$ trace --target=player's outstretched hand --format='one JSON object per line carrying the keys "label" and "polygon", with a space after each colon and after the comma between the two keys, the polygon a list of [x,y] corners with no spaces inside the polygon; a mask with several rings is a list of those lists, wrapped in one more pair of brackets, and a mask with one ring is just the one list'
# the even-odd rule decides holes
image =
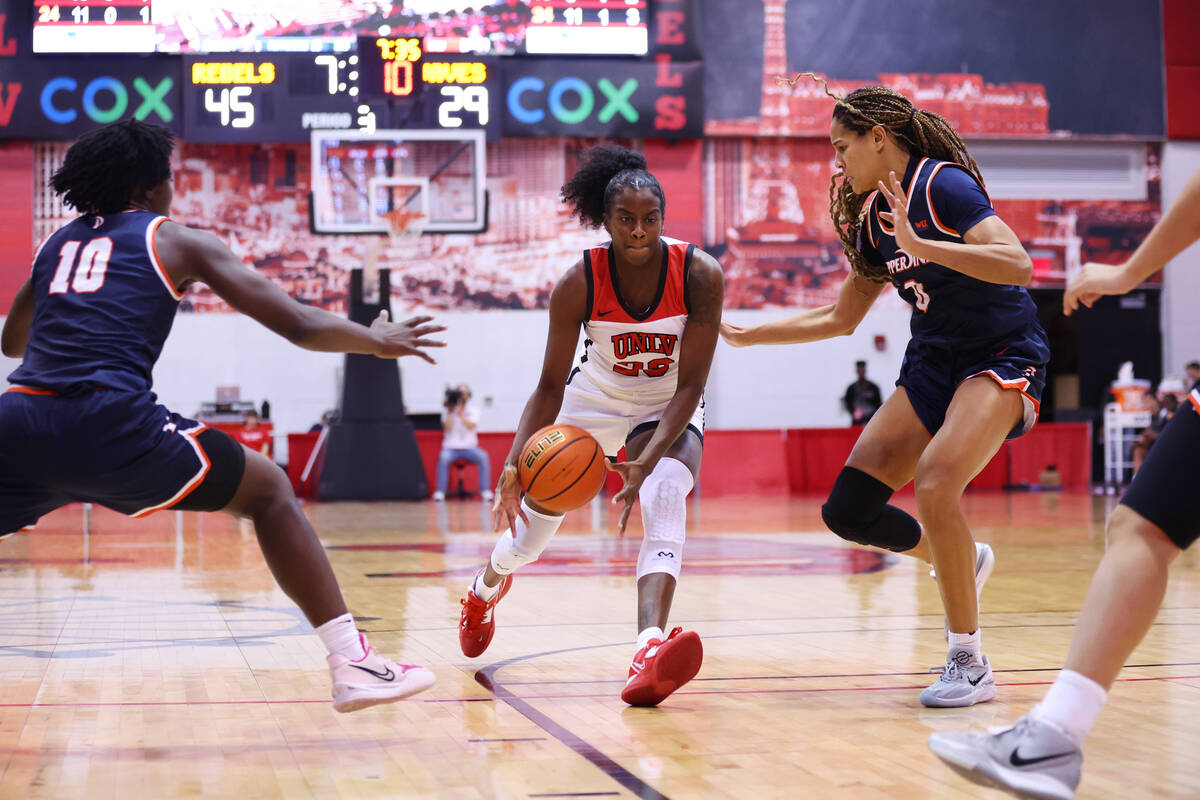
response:
{"label": "player's outstretched hand", "polygon": [[746,338],[746,329],[722,319],[719,330],[720,334],[727,344],[736,347],[743,347],[750,344]]}
{"label": "player's outstretched hand", "polygon": [[518,479],[517,467],[507,463],[503,469],[494,494],[494,501],[492,509],[494,530],[499,531],[506,526],[516,537],[515,522],[518,517],[528,524],[528,518],[521,506],[521,491]]}
{"label": "player's outstretched hand", "polygon": [[890,212],[880,212],[880,217],[894,226],[896,244],[909,255],[919,257],[918,251],[924,240],[916,234],[907,216],[907,197],[901,184],[894,171],[891,171],[888,182],[878,181],[880,194],[886,199],[891,210]]}
{"label": "player's outstretched hand", "polygon": [[1078,309],[1080,304],[1090,308],[1101,296],[1125,294],[1135,286],[1131,279],[1126,264],[1112,265],[1088,262],[1069,281],[1064,293],[1063,304],[1064,314],[1068,316]]}
{"label": "player's outstretched hand", "polygon": [[618,473],[624,481],[621,490],[613,497],[612,504],[624,503],[618,524],[618,532],[620,536],[624,535],[633,504],[637,498],[641,485],[650,472],[644,465],[637,461],[630,461],[615,463],[606,461],[606,466],[610,470]]}
{"label": "player's outstretched hand", "polygon": [[384,308],[372,323],[369,329],[379,337],[381,344],[375,355],[381,358],[394,358],[415,355],[431,363],[437,363],[423,348],[444,347],[446,342],[424,338],[424,336],[446,330],[445,326],[427,324],[434,319],[430,316],[417,316],[402,322],[389,322],[389,311]]}

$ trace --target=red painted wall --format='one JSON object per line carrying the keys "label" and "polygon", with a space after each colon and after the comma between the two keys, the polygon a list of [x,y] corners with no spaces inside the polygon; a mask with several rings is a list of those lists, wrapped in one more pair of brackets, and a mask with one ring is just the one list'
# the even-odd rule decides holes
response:
{"label": "red painted wall", "polygon": [[8,314],[16,292],[29,276],[34,247],[33,236],[33,147],[27,142],[0,142],[0,316]]}
{"label": "red painted wall", "polygon": [[653,139],[644,141],[644,152],[649,170],[660,180],[667,200],[664,233],[670,237],[698,244],[702,241],[703,197],[702,186],[702,169],[703,143],[699,140],[683,140],[675,142]]}
{"label": "red painted wall", "polygon": [[1200,4],[1193,0],[1163,0],[1164,54],[1166,79],[1167,127],[1169,139],[1200,139],[1200,48],[1196,48],[1196,36],[1200,29]]}

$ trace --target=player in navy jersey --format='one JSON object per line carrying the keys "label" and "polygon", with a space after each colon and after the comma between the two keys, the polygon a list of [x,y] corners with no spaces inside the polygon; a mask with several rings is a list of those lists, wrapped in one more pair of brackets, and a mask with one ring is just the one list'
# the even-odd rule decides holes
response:
{"label": "player in navy jersey", "polygon": [[4,325],[0,347],[6,356],[23,358],[0,399],[0,538],[28,527],[55,508],[71,502],[93,502],[136,517],[166,508],[227,512],[253,520],[262,553],[280,587],[301,608],[328,648],[335,710],[349,711],[406,697],[433,684],[433,674],[425,668],[398,664],[378,656],[357,630],[320,543],[298,505],[284,473],[263,455],[239,445],[225,434],[159,406],[151,389],[151,371],[170,329],[182,293],[191,282],[203,281],[232,306],[298,345],[313,350],[372,354],[386,359],[411,354],[432,361],[424,349],[441,343],[423,338],[441,329],[424,316],[394,324],[383,314],[368,328],[295,301],[244,263],[214,236],[170,221],[172,136],[167,129],[130,120],[113,124],[85,135],[70,147],[50,186],[82,215],[51,234],[36,253],[31,277],[19,290]]}
{"label": "player in navy jersey", "polygon": [[[947,617],[948,654],[941,678],[921,693],[922,704],[935,707],[965,706],[993,699],[996,690],[989,662],[982,653],[978,623],[978,596],[995,562],[990,546],[974,543],[959,503],[963,490],[1008,439],[1026,433],[1035,423],[1050,350],[1025,285],[1033,267],[1017,236],[993,211],[978,168],[958,134],[941,116],[916,108],[903,94],[883,87],[864,87],[836,100],[830,131],[838,172],[831,187],[831,214],[852,267],[834,304],[746,330],[724,322],[721,333],[733,346],[806,342],[852,333],[889,281],[912,307],[911,336],[895,391],[865,427],[821,512],[830,529],[846,540],[916,557],[934,565]],[[894,491],[913,480],[921,522],[888,502]]]}
{"label": "player in navy jersey", "polygon": [[[561,195],[584,224],[605,228],[612,241],[590,249],[559,281],[550,298],[548,334],[541,377],[524,411],[497,487],[494,509],[497,529],[507,527],[464,597],[459,632],[462,651],[471,658],[482,654],[494,636],[494,607],[509,589],[514,571],[538,558],[560,525],[563,517],[521,497],[516,464],[524,443],[533,432],[556,421],[577,426],[591,433],[612,460],[624,445],[628,461],[614,466],[625,482],[612,502],[624,505],[618,526],[623,534],[634,500],[640,498],[644,535],[636,570],[638,597],[638,641],[621,699],[634,706],[655,706],[697,674],[702,662],[702,644],[695,631],[665,630],[683,555],[687,497],[699,473],[703,433],[703,392],[718,336],[723,294],[723,275],[715,259],[690,244],[662,236],[666,197],[641,154],[613,146],[599,146],[586,153],[578,171],[564,186]],[[575,368],[571,369],[581,328],[585,334],[584,352]]]}
{"label": "player in navy jersey", "polygon": [[[1008,729],[997,734],[935,733],[928,742],[935,753],[963,774],[979,783],[1002,786],[1022,795],[1070,800],[1081,778],[1082,743],[1102,711],[1107,695],[1124,664],[1153,624],[1166,592],[1169,564],[1200,537],[1200,508],[1193,495],[1200,483],[1200,387],[1195,387],[1164,429],[1107,523],[1106,550],[1089,588],[1071,642],[1065,667],[1038,705]],[[1089,262],[1070,279],[1064,296],[1064,313],[1068,315],[1106,295],[1121,295],[1137,287],[1200,237],[1200,174],[1192,175],[1173,205],[1127,262],[1114,266]]]}

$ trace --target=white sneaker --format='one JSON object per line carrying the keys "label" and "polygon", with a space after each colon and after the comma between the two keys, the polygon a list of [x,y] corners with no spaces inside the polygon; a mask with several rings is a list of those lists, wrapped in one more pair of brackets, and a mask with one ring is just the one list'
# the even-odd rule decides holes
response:
{"label": "white sneaker", "polygon": [[959,774],[975,783],[1002,788],[1024,796],[1057,800],[1073,800],[1081,776],[1082,754],[1080,747],[1063,732],[1051,723],[1027,716],[1017,721],[1013,727],[994,735],[975,733],[933,733],[928,740],[929,748]]}
{"label": "white sneaker", "polygon": [[[975,570],[975,582],[977,597],[977,609],[981,610],[981,595],[983,587],[994,570],[995,562],[994,550],[988,544],[976,542],[975,546],[977,554]],[[944,619],[944,634],[947,641],[949,632],[948,619]],[[936,579],[936,570],[931,568],[929,572],[931,578]]]}
{"label": "white sneaker", "polygon": [[493,500],[495,494],[490,490],[485,489],[481,491],[481,500],[485,502],[489,502]]}
{"label": "white sneaker", "polygon": [[368,644],[364,635],[360,634],[360,639],[366,655],[357,660],[352,660],[339,653],[333,653],[327,656],[333,684],[332,693],[334,709],[339,712],[350,712],[378,704],[394,702],[429,688],[436,680],[432,671],[420,666],[400,664],[379,656]]}
{"label": "white sneaker", "polygon": [[435,491],[432,498],[436,502],[443,502],[445,499],[445,493],[441,491]]}
{"label": "white sneaker", "polygon": [[921,692],[919,701],[929,708],[964,707],[991,700],[996,696],[996,688],[991,668],[986,656],[980,655],[978,662],[969,649],[955,649],[950,651],[943,671],[937,682]]}

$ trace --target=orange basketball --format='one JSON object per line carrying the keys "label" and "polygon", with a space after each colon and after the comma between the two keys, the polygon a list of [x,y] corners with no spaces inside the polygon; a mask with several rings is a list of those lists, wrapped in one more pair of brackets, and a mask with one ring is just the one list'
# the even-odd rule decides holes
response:
{"label": "orange basketball", "polygon": [[572,425],[551,425],[538,430],[525,443],[518,462],[518,479],[528,499],[546,510],[559,513],[579,508],[593,498],[605,482],[604,453],[596,440],[586,431]]}

